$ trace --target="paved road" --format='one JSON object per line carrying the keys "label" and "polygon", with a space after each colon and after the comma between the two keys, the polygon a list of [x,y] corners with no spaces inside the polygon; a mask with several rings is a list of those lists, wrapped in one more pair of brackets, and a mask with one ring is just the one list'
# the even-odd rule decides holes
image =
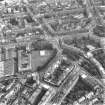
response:
{"label": "paved road", "polygon": [[[52,104],[57,103],[58,105],[61,101],[66,95],[73,87],[75,85],[78,78],[79,71],[78,73],[79,69],[75,64],[75,66],[71,73],[69,73],[69,74],[63,83],[58,90],[54,96],[52,96],[51,103]],[[67,90],[68,90],[68,91],[67,92]]]}

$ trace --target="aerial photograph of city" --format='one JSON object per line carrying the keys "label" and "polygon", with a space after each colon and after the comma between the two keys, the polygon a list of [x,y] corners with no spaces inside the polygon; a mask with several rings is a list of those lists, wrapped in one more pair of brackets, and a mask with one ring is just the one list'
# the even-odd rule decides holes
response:
{"label": "aerial photograph of city", "polygon": [[0,105],[105,105],[105,0],[0,0]]}

